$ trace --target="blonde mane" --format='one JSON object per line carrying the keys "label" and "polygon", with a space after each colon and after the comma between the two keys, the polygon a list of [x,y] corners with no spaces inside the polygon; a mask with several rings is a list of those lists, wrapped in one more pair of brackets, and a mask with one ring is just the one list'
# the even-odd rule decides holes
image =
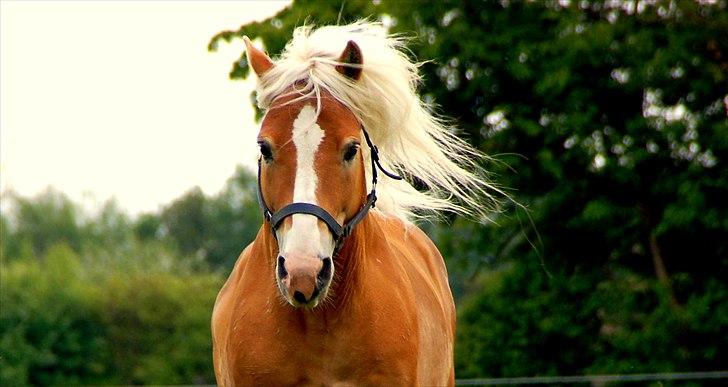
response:
{"label": "blonde mane", "polygon": [[[443,119],[432,113],[432,109],[420,99],[416,89],[420,79],[418,64],[411,61],[404,52],[404,39],[388,33],[380,23],[361,21],[341,26],[327,26],[315,29],[310,26],[299,27],[274,66],[259,79],[257,91],[258,105],[261,109],[267,109],[275,99],[297,81],[302,85],[295,91],[303,93],[300,98],[321,97],[321,91],[326,90],[350,109],[370,134],[374,143],[378,146],[382,165],[407,177],[410,181],[398,181],[382,176],[378,184],[376,209],[386,214],[409,220],[435,214],[441,211],[450,211],[475,217],[479,221],[486,220],[496,201],[490,192],[499,193],[498,189],[488,183],[478,162],[487,157],[454,135],[454,130]],[[337,61],[350,39],[357,43],[363,55],[363,69],[360,79],[353,81],[336,71]],[[362,146],[369,181],[371,174],[368,147]],[[420,191],[411,184],[412,177],[416,177],[427,187]]]}

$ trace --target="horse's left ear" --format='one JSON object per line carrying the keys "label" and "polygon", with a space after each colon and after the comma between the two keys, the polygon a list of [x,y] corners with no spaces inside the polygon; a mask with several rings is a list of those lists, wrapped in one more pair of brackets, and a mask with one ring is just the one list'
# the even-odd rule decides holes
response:
{"label": "horse's left ear", "polygon": [[360,78],[362,71],[363,57],[360,48],[354,41],[350,40],[338,60],[341,64],[336,66],[336,70],[340,73],[354,80],[358,80]]}

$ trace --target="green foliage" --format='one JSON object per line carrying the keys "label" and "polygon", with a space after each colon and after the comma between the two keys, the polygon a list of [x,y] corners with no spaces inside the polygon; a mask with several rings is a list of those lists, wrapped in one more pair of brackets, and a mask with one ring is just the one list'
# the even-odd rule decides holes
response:
{"label": "green foliage", "polygon": [[482,290],[462,304],[459,315],[458,344],[456,348],[456,360],[459,377],[478,377],[484,374],[494,376],[553,375],[565,375],[579,373],[590,364],[589,349],[598,332],[599,324],[588,308],[583,308],[581,303],[589,297],[591,282],[587,276],[564,276],[556,273],[551,277],[541,270],[537,261],[524,262],[529,271],[518,265],[504,266],[495,271],[484,272],[480,279]]}
{"label": "green foliage", "polygon": [[693,295],[680,309],[675,309],[662,294],[664,290],[656,280],[621,269],[607,275],[581,272],[577,275],[552,271],[550,275],[541,270],[539,261],[533,260],[481,273],[477,281],[481,290],[461,304],[456,359],[459,377],[543,375],[552,375],[667,372],[679,370],[710,370],[721,369],[719,353],[727,344],[719,329],[728,323],[728,307],[725,287],[711,278],[710,291]]}
{"label": "green foliage", "polygon": [[229,180],[228,187],[219,194],[210,200],[206,223],[207,236],[203,247],[206,253],[207,260],[212,267],[221,268],[226,273],[232,270],[233,266],[242,250],[254,239],[261,227],[263,219],[257,201],[257,181],[255,175],[242,168],[238,168],[235,175]]}
{"label": "green foliage", "polygon": [[199,188],[194,188],[164,208],[159,217],[149,214],[142,216],[137,223],[136,230],[138,235],[149,238],[158,234],[164,235],[183,255],[197,255],[206,261],[211,267],[229,272],[244,247],[254,239],[260,227],[262,220],[257,202],[256,177],[243,168],[238,168],[234,176],[230,178],[225,188],[218,194],[208,199]]}
{"label": "green foliage", "polygon": [[255,195],[255,178],[241,167],[219,194],[208,198],[198,189],[192,190],[156,214],[145,214],[133,221],[112,201],[104,204],[92,217],[61,193],[50,189],[34,198],[8,197],[10,211],[0,217],[0,237],[2,256],[0,267],[0,385],[155,384],[214,383],[211,353],[210,319],[215,298],[224,280],[223,272],[228,272],[245,245],[253,239],[261,223]]}
{"label": "green foliage", "polygon": [[163,259],[156,262],[142,258],[138,261],[132,256],[116,256],[112,262],[79,256],[67,244],[52,245],[42,260],[16,260],[1,266],[0,319],[0,385],[38,384],[42,385],[115,384],[181,384],[213,382],[209,320],[214,300],[223,280],[221,275],[191,272],[183,263],[172,265]]}
{"label": "green foliage", "polygon": [[121,272],[106,279],[104,286],[99,289],[94,305],[100,324],[105,327],[105,339],[107,346],[109,366],[121,383],[167,384],[208,383],[213,382],[211,354],[210,318],[215,297],[222,283],[220,275],[182,275],[175,273],[135,273]]}
{"label": "green foliage", "polygon": [[194,254],[197,250],[201,248],[204,237],[205,225],[205,220],[204,207],[206,199],[203,192],[197,186],[180,198],[176,200],[163,211],[161,218],[161,224],[163,224],[166,232],[175,240],[177,246],[182,253],[187,255]]}
{"label": "green foliage", "polygon": [[[64,194],[48,189],[35,198],[31,199],[10,195],[6,200],[12,200],[16,208],[14,223],[13,237],[9,238],[8,231],[13,227],[6,218],[3,225],[4,233],[2,241],[4,256],[9,257],[16,257],[28,254],[42,255],[46,253],[49,247],[60,242],[64,242],[75,251],[79,251],[83,242],[81,226],[78,222],[78,210],[70,200]],[[26,251],[30,247],[33,251]]]}
{"label": "green foliage", "polygon": [[78,384],[83,381],[94,382],[103,371],[103,364],[98,361],[97,354],[102,347],[101,337],[97,332],[102,328],[88,317],[92,312],[86,296],[90,289],[79,280],[81,266],[79,258],[68,245],[61,244],[51,247],[42,264],[38,261],[16,261],[7,266],[3,265],[0,274],[2,285],[0,296],[0,329],[3,333],[0,339],[0,381],[5,385],[41,384],[45,385]]}
{"label": "green foliage", "polygon": [[[2,262],[0,268],[0,385],[159,384],[212,383],[210,318],[215,298],[225,277],[212,272],[195,257],[182,255],[169,241],[155,239],[149,217],[142,217],[137,225],[112,202],[104,204],[95,216],[90,216],[63,195],[50,190],[33,199],[14,197],[8,214],[2,216]],[[58,230],[44,224],[43,219],[49,220]]]}

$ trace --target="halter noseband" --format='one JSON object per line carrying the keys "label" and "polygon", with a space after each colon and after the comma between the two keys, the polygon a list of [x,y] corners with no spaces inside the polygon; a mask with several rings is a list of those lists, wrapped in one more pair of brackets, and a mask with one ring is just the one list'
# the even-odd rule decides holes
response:
{"label": "halter noseband", "polygon": [[367,144],[370,149],[370,155],[372,167],[372,189],[366,197],[366,201],[359,211],[347,222],[343,226],[338,223],[334,217],[321,207],[311,203],[295,202],[287,205],[276,212],[272,212],[265,202],[262,191],[261,182],[261,158],[258,159],[257,191],[259,204],[262,210],[265,218],[271,226],[275,238],[277,238],[276,232],[283,220],[289,216],[296,214],[306,214],[315,216],[321,220],[326,224],[333,235],[337,246],[339,246],[342,239],[350,235],[354,227],[364,219],[370,209],[375,206],[376,199],[377,169],[389,177],[396,180],[403,180],[402,176],[387,171],[380,165],[379,158],[378,149],[372,142],[366,130],[362,128],[363,133]]}

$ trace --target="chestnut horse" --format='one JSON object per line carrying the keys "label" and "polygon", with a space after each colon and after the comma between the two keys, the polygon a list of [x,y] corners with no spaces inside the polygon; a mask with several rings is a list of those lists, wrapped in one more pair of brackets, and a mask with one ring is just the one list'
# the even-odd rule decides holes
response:
{"label": "chestnut horse", "polygon": [[[484,215],[478,200],[490,188],[480,176],[473,160],[483,156],[456,138],[416,95],[417,67],[402,52],[402,40],[388,35],[377,23],[358,22],[353,25],[297,29],[281,58],[275,62],[245,39],[248,62],[258,77],[258,103],[266,112],[258,137],[260,152],[258,175],[259,202],[266,218],[254,241],[242,253],[216,301],[212,319],[213,355],[217,383],[224,386],[251,385],[454,385],[453,347],[455,328],[455,310],[443,258],[428,237],[408,219],[427,210],[447,210]],[[416,190],[409,182],[415,175],[426,189]]]}

